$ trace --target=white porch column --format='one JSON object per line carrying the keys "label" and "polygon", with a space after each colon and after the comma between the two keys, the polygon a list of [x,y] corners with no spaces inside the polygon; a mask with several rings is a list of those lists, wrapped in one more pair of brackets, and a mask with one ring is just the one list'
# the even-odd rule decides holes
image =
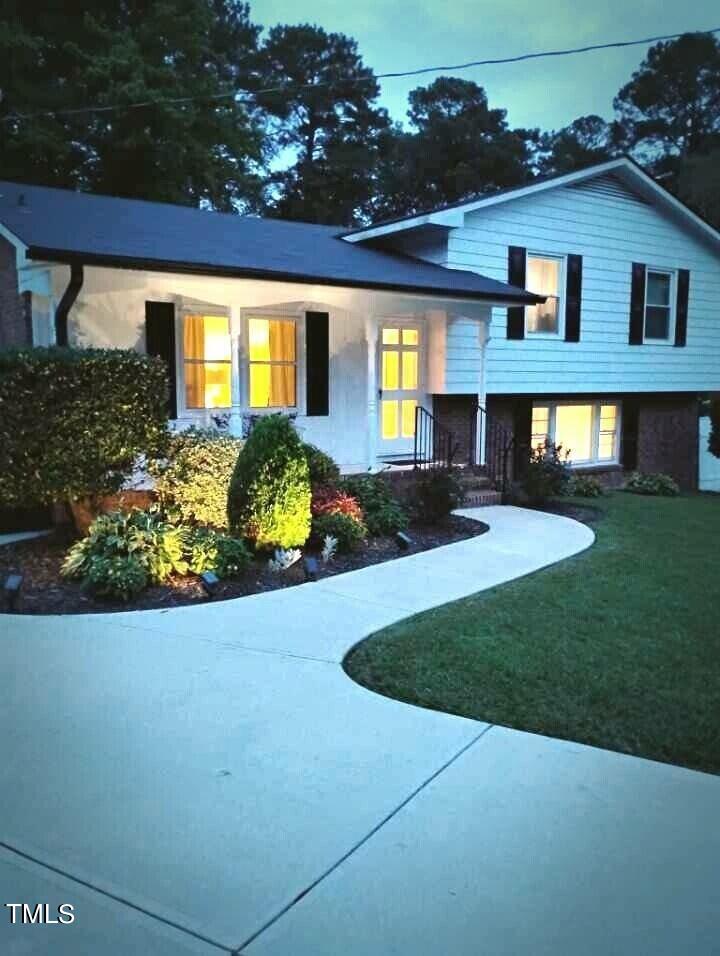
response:
{"label": "white porch column", "polygon": [[367,440],[366,452],[368,468],[374,471],[377,465],[378,413],[377,347],[378,341],[378,320],[373,316],[365,316],[365,335],[367,346]]}
{"label": "white porch column", "polygon": [[[480,378],[478,388],[478,402],[482,409],[486,408],[487,397],[486,386],[487,354],[487,348],[490,338],[490,311],[487,318],[480,323],[479,332],[479,343],[481,351],[481,361]],[[482,466],[486,464],[486,450],[485,446],[486,436],[486,415],[481,413],[477,417],[477,422],[475,463]]]}
{"label": "white porch column", "polygon": [[242,355],[242,342],[240,306],[231,304],[230,309],[231,353],[231,397],[232,405],[230,413],[229,430],[231,434],[238,437],[242,435],[243,383],[243,373],[244,363]]}

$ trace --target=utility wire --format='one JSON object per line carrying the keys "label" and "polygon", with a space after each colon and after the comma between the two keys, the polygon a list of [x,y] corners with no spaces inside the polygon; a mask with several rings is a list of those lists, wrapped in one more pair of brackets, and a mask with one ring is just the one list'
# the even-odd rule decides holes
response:
{"label": "utility wire", "polygon": [[720,32],[720,27],[704,30],[686,31],[682,33],[669,34],[624,41],[616,41],[565,49],[526,53],[517,56],[476,60],[458,64],[433,66],[404,71],[391,72],[355,77],[350,76],[306,84],[288,84],[255,90],[243,88],[212,94],[184,97],[152,99],[128,104],[93,106],[55,110],[51,109],[37,112],[8,114],[0,119],[4,122],[65,115],[75,115],[89,112],[100,113],[145,108],[158,105],[178,105],[196,101],[231,99],[241,103],[245,97],[255,98],[261,95],[280,93],[286,94],[296,90],[321,88],[339,84],[361,84],[383,79],[393,79],[417,76],[438,72],[458,71],[480,66],[497,65],[520,62],[534,59],[582,54],[594,51],[629,47],[676,39],[689,33],[693,35],[710,35]]}

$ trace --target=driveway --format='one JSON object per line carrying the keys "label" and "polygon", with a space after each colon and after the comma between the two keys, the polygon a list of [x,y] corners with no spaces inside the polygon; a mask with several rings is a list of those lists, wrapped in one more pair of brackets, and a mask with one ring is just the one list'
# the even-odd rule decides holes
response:
{"label": "driveway", "polygon": [[385,699],[353,684],[338,665],[347,649],[367,634],[406,616],[558,561],[592,544],[592,533],[569,519],[506,507],[482,509],[491,531],[482,537],[301,587],[193,608],[79,617],[1,617],[0,723],[3,741],[0,873],[3,901],[58,904],[75,905],[72,925],[11,925],[8,910],[0,913],[0,946],[3,954],[247,953],[286,956],[353,954],[564,954],[717,954],[720,778],[429,711]]}

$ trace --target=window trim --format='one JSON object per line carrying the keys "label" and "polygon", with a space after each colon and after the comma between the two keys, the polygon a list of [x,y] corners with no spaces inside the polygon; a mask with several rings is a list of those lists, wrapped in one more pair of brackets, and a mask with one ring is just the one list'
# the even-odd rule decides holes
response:
{"label": "window trim", "polygon": [[[588,459],[570,460],[570,467],[574,469],[601,468],[618,466],[620,462],[620,452],[622,425],[622,400],[613,398],[601,398],[579,399],[569,400],[553,400],[545,401],[541,400],[533,401],[532,406],[532,413],[537,408],[548,408],[548,433],[546,437],[554,444],[556,432],[556,411],[558,407],[575,406],[592,406],[592,424],[591,449],[594,456]],[[616,419],[614,445],[612,458],[598,458],[600,430],[601,409],[602,405],[614,405],[616,409]],[[533,448],[537,447],[532,438],[532,416],[531,418],[531,443]]]}
{"label": "window trim", "polygon": [[[176,365],[177,419],[201,419],[205,421],[211,420],[212,416],[224,414],[232,410],[233,381],[234,377],[232,317],[229,309],[199,304],[195,307],[189,304],[182,307],[176,306],[176,328],[175,343]],[[230,344],[230,359],[221,361],[228,364],[231,370],[230,377],[231,404],[227,406],[202,407],[198,408],[188,406],[186,400],[184,336],[185,317],[198,315],[222,318],[227,319]],[[199,360],[188,359],[187,361],[202,364]]]}
{"label": "window trim", "polygon": [[553,332],[536,332],[528,329],[528,310],[530,306],[524,306],[524,334],[526,338],[535,339],[564,340],[565,330],[566,289],[567,281],[567,254],[561,253],[543,252],[531,249],[526,249],[525,267],[526,275],[526,289],[527,287],[527,276],[529,272],[529,259],[541,259],[558,261],[560,265],[558,281],[559,285],[558,292],[558,315],[557,330]]}
{"label": "window trim", "polygon": [[[643,344],[656,345],[674,345],[675,337],[677,298],[677,280],[678,270],[646,265],[643,307]],[[668,336],[664,338],[654,338],[646,335],[646,322],[647,318],[649,277],[651,273],[670,276]]]}
{"label": "window trim", "polygon": [[[241,401],[244,411],[252,415],[282,414],[300,416],[305,416],[305,352],[304,348],[305,326],[305,310],[280,310],[260,307],[241,310],[241,327],[243,362],[241,372],[241,382],[242,392]],[[275,362],[259,363],[251,362],[250,357],[249,328],[251,319],[259,319],[289,321],[295,324],[295,363]],[[252,364],[295,364],[295,405],[275,406],[251,406],[250,401],[250,373]]]}

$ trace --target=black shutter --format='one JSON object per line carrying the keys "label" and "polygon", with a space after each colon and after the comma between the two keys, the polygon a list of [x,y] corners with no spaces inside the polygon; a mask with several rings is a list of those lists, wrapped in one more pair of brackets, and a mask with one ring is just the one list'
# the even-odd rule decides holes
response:
{"label": "black shutter", "polygon": [[572,342],[580,342],[580,336],[582,283],[582,256],[574,254],[568,254],[567,260],[566,298],[565,313],[565,341]]}
{"label": "black shutter", "polygon": [[638,454],[639,408],[638,398],[631,397],[623,400],[621,414],[622,418],[621,433],[620,462],[624,469],[633,470],[637,468]]}
{"label": "black shutter", "polygon": [[172,419],[177,418],[177,381],[175,351],[175,306],[171,303],[146,301],[145,306],[145,321],[146,353],[163,359],[168,369],[169,387],[168,415]]}
{"label": "black shutter", "polygon": [[643,343],[644,327],[645,297],[646,265],[639,263],[632,263],[631,295],[629,333],[629,345],[639,345]]}
{"label": "black shutter", "polygon": [[327,416],[329,412],[329,315],[325,312],[306,312],[306,415],[311,416]]}
{"label": "black shutter", "polygon": [[678,273],[676,309],[675,346],[682,347],[686,345],[689,290],[690,273],[689,270],[681,269]]}
{"label": "black shutter", "polygon": [[[508,250],[508,282],[523,289],[525,288],[526,276],[526,251],[525,247],[510,246]],[[507,309],[507,339],[520,340],[524,338],[525,320],[525,311],[523,306],[511,307]]]}
{"label": "black shutter", "polygon": [[532,441],[532,423],[533,401],[530,397],[519,397],[515,399],[513,413],[514,457],[513,479],[517,480],[522,478],[526,472]]}

